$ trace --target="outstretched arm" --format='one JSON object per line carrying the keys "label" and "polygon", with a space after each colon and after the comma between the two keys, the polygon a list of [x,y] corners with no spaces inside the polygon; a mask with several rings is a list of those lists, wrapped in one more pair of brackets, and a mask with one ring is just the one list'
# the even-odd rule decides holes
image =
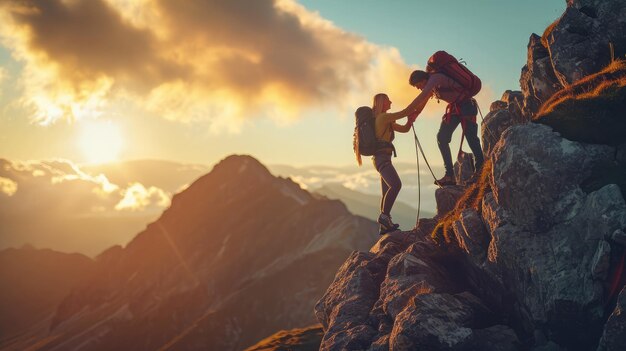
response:
{"label": "outstretched arm", "polygon": [[414,122],[418,115],[418,112],[414,112],[409,115],[405,124],[403,125],[394,122],[392,126],[393,126],[394,131],[400,132],[401,133],[405,133],[409,131]]}

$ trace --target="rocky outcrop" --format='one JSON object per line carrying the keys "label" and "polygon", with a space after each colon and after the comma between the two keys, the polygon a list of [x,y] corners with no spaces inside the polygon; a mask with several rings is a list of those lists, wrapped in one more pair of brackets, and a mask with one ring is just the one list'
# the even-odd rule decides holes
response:
{"label": "rocky outcrop", "polygon": [[556,75],[562,85],[566,86],[590,74],[598,72],[610,62],[611,58],[610,44],[613,48],[615,57],[623,57],[626,52],[626,3],[621,0],[570,0],[564,13],[551,29],[544,34],[544,40],[550,53],[551,60]]}
{"label": "rocky outcrop", "polygon": [[529,40],[528,49],[527,64],[522,68],[520,80],[520,84],[524,98],[523,102],[522,111],[524,117],[527,121],[536,113],[541,105],[545,101],[556,92],[562,88],[562,83],[556,78],[549,53],[547,49],[538,35],[532,34]]}
{"label": "rocky outcrop", "polygon": [[[598,165],[615,160],[615,148],[604,145],[584,144],[566,140],[544,125],[526,124],[509,127],[495,146],[490,158],[491,170],[481,183],[469,188],[445,187],[439,190],[443,213],[437,215],[440,230],[448,230],[448,242],[435,241],[421,230],[414,241],[381,239],[373,252],[354,252],[341,268],[330,287],[314,309],[326,332],[320,350],[362,349],[367,350],[412,350],[421,349],[444,350],[593,350],[600,344],[626,346],[619,331],[626,327],[621,316],[621,295],[612,315],[606,323],[607,306],[615,306],[614,287],[625,284],[624,263],[618,259],[624,251],[621,234],[626,227],[626,204],[617,185],[611,184],[586,193],[581,186]],[[472,207],[467,199],[450,206],[449,194],[458,190],[465,197],[474,195],[480,206]]]}
{"label": "rocky outcrop", "polygon": [[623,58],[626,53],[626,3],[622,0],[570,0],[563,15],[547,28],[542,37],[534,34],[530,37],[528,48],[528,60],[522,71],[520,83],[524,95],[523,114],[528,121],[537,112],[540,106],[558,90],[575,82],[586,76],[601,71],[613,58]]}
{"label": "rocky outcrop", "polygon": [[[621,168],[624,164],[624,141],[605,132],[596,139],[579,140],[543,124],[526,123],[544,101],[569,92],[556,93],[565,83],[575,89],[576,70],[592,70],[585,58],[574,58],[581,66],[574,69],[566,58],[569,51],[561,47],[557,72],[553,55],[561,43],[545,40],[575,30],[573,12],[592,13],[582,2],[571,1],[565,15],[545,32],[544,39],[533,35],[529,49],[529,61],[522,74],[522,93],[507,91],[491,108],[483,123],[483,141],[487,162],[477,183],[467,186],[449,186],[436,190],[437,213],[432,222],[424,222],[434,231],[428,236],[424,228],[416,228],[415,242],[382,238],[369,253],[355,252],[338,273],[332,285],[316,306],[316,314],[325,331],[321,350],[563,350],[626,350],[626,321],[623,316],[626,275],[626,203],[624,199],[626,184]],[[606,130],[622,130],[621,99],[605,102]],[[579,122],[590,116],[585,109],[568,109],[568,120]],[[464,155],[455,166],[461,184],[471,158]],[[611,5],[596,3],[598,9],[617,5],[618,1],[608,1]],[[591,77],[590,81],[600,85],[612,82]],[[605,90],[595,89],[596,94],[605,94]]]}

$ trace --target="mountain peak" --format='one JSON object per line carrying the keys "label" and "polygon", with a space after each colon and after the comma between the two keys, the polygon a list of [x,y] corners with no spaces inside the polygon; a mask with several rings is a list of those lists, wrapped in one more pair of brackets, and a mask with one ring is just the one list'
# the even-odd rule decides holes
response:
{"label": "mountain peak", "polygon": [[272,175],[263,164],[253,157],[249,155],[237,155],[235,154],[228,156],[215,165],[211,173],[227,173],[231,175],[246,173],[255,173],[261,175]]}

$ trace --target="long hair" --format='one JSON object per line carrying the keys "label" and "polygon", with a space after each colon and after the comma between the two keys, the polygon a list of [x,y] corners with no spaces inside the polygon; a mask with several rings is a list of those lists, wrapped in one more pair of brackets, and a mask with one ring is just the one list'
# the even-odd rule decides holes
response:
{"label": "long hair", "polygon": [[374,111],[374,115],[380,114],[381,113],[386,99],[388,99],[388,98],[387,94],[383,93],[379,93],[374,96],[373,101],[372,110]]}

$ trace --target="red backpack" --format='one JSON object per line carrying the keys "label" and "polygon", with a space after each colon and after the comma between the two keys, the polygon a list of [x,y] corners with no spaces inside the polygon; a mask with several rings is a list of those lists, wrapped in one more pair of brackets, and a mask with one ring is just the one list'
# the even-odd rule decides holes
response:
{"label": "red backpack", "polygon": [[429,58],[426,69],[427,73],[442,73],[449,77],[459,84],[463,87],[463,100],[475,96],[481,89],[481,80],[464,65],[460,63],[456,58],[444,51],[438,51]]}

